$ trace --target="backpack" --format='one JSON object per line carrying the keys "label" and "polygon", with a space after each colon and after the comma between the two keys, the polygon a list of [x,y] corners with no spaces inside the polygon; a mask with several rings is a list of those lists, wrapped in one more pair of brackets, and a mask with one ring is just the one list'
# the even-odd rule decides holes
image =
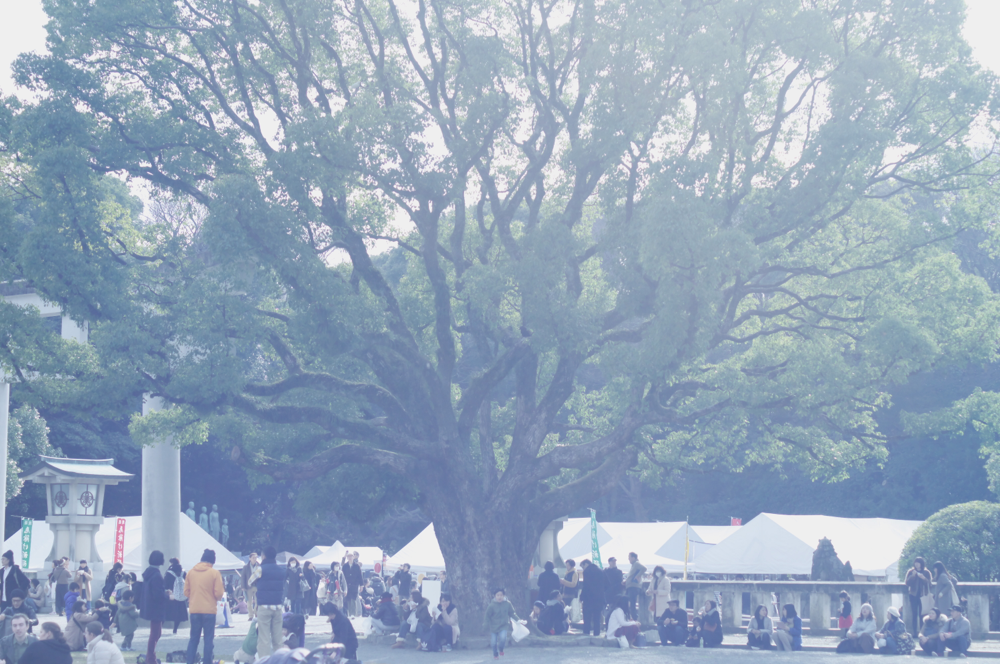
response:
{"label": "backpack", "polygon": [[174,601],[184,601],[184,579],[182,575],[175,575],[175,578],[172,590]]}

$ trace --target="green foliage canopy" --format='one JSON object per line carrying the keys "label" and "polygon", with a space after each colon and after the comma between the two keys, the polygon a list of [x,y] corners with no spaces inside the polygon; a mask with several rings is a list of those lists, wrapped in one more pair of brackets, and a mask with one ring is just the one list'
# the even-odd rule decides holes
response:
{"label": "green foliage canopy", "polygon": [[1000,580],[1000,547],[997,543],[1000,539],[1000,505],[983,500],[950,506],[932,515],[915,531],[905,546],[901,556],[899,567],[901,573],[910,568],[916,556],[923,556],[929,567],[936,561],[942,561],[948,570],[960,580],[970,582],[995,582]]}
{"label": "green foliage canopy", "polygon": [[[29,108],[8,103],[3,127],[12,202],[0,213],[0,237],[16,237],[0,246],[0,279],[23,279],[92,327],[90,347],[36,352],[29,322],[3,307],[13,324],[2,360],[15,372],[50,366],[78,381],[38,381],[37,398],[114,410],[144,392],[163,396],[174,408],[133,422],[133,435],[146,442],[168,434],[184,444],[211,434],[233,443],[235,459],[263,476],[305,481],[352,463],[415,480],[465,607],[483,607],[494,584],[519,587],[544,526],[610,488],[640,459],[647,469],[792,463],[816,478],[835,479],[885,451],[874,417],[909,375],[940,362],[988,361],[997,349],[998,300],[980,279],[962,272],[947,243],[961,229],[981,226],[992,153],[971,146],[972,125],[995,116],[995,82],[972,62],[961,36],[961,0],[834,0],[554,1],[434,3],[210,0],[145,2],[54,0],[48,4],[50,56],[22,56],[17,79],[41,95]],[[155,205],[143,216],[110,172],[150,187]]]}

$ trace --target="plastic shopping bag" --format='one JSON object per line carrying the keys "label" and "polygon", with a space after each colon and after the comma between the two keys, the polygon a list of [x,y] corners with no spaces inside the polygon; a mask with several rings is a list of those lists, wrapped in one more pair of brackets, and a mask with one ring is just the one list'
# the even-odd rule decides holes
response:
{"label": "plastic shopping bag", "polygon": [[218,627],[222,626],[226,626],[227,621],[226,617],[227,603],[224,596],[223,599],[217,602],[216,625]]}
{"label": "plastic shopping bag", "polygon": [[511,634],[514,641],[519,642],[529,635],[530,633],[529,629],[524,625],[511,619],[512,630]]}

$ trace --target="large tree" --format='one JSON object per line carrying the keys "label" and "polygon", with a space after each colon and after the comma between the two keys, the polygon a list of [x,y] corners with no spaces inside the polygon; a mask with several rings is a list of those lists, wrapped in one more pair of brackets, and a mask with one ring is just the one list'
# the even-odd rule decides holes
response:
{"label": "large tree", "polygon": [[[494,585],[523,588],[538,537],[548,523],[609,490],[632,467],[796,462],[810,476],[834,480],[885,450],[873,416],[909,374],[942,361],[985,361],[997,348],[997,300],[979,278],[962,273],[948,243],[957,231],[981,223],[992,156],[993,82],[974,65],[961,35],[961,0],[613,0],[347,1],[253,0],[51,0],[48,55],[21,57],[16,74],[39,98],[27,108],[9,102],[4,139],[14,200],[5,213],[4,278],[24,280],[91,326],[91,347],[64,350],[58,370],[79,380],[32,384],[37,397],[110,409],[144,392],[162,395],[174,408],[133,422],[133,435],[145,442],[170,432],[181,445],[218,435],[259,479],[311,480],[346,464],[365,464],[412,481],[437,533],[456,592],[473,629]],[[5,360],[15,376],[27,356],[43,370],[53,354],[33,354],[22,332]],[[152,204],[140,217],[118,178],[144,185]]]}

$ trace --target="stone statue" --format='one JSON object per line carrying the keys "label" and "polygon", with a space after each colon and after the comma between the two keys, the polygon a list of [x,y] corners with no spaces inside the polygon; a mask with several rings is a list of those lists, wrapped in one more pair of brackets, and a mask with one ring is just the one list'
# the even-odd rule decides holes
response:
{"label": "stone statue", "polygon": [[229,533],[228,519],[224,519],[221,528],[221,542],[224,547],[228,547]]}
{"label": "stone statue", "polygon": [[817,549],[813,553],[811,580],[816,581],[847,581],[847,571],[844,564],[840,560],[831,541],[827,538],[823,538],[819,542]]}
{"label": "stone statue", "polygon": [[201,509],[201,513],[199,516],[198,523],[201,528],[207,532],[209,532],[209,518],[207,512],[207,507],[203,506]]}
{"label": "stone statue", "polygon": [[213,505],[212,510],[209,516],[209,531],[215,540],[219,542],[220,534],[220,522],[217,505]]}
{"label": "stone statue", "polygon": [[189,506],[185,513],[192,521],[196,521],[195,503],[193,502],[189,502]]}

